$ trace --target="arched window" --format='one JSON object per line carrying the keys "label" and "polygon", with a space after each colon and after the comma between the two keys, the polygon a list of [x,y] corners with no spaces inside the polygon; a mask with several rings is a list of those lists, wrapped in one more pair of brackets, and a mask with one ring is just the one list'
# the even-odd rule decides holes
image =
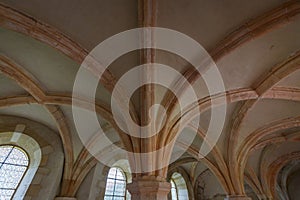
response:
{"label": "arched window", "polygon": [[126,178],[124,172],[119,168],[114,167],[109,170],[109,171],[106,184],[106,187],[104,200],[125,200],[126,198]]}
{"label": "arched window", "polygon": [[170,180],[171,184],[171,194],[172,200],[185,200],[189,199],[188,192],[185,180],[184,179],[180,173],[174,172],[172,175]]}
{"label": "arched window", "polygon": [[173,180],[172,178],[171,181],[171,192],[172,200],[178,200],[178,199],[177,187],[174,181]]}
{"label": "arched window", "polygon": [[12,199],[12,198],[16,191],[25,173],[28,168],[29,163],[29,159],[26,152],[22,149],[20,147],[9,145],[3,145],[5,146],[0,146],[0,199],[4,199],[7,200]]}

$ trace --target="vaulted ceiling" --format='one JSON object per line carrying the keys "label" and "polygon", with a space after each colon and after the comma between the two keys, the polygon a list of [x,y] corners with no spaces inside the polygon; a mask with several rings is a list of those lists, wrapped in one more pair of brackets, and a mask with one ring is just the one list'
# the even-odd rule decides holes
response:
{"label": "vaulted ceiling", "polygon": [[[215,1],[193,0],[187,1],[173,0],[155,1],[154,23],[143,15],[143,9],[149,9],[146,4],[142,9],[138,0],[119,0],[61,1],[55,0],[47,1],[31,0],[33,1],[0,0],[0,114],[28,118],[48,126],[60,135],[64,147],[65,157],[64,180],[76,180],[76,184],[61,193],[75,194],[82,180],[96,162],[85,150],[77,134],[72,115],[72,90],[76,74],[85,56],[98,44],[109,37],[123,31],[145,25],[155,26],[173,29],[182,32],[199,42],[210,54],[216,63],[223,79],[226,90],[227,110],[225,125],[217,144],[209,155],[203,159],[197,156],[209,123],[211,109],[205,100],[209,94],[201,76],[186,76],[193,85],[200,100],[198,106],[203,108],[200,123],[202,130],[197,130],[190,122],[181,133],[197,132],[197,136],[185,155],[176,162],[196,179],[197,175],[209,168],[219,181],[221,186],[226,193],[245,193],[242,185],[246,181],[256,193],[271,196],[276,194],[277,175],[294,160],[300,159],[300,39],[300,1],[262,0],[243,1],[237,0]],[[140,56],[138,50],[122,56],[111,65],[106,73],[107,81],[102,81],[97,88],[97,114],[102,125],[107,125],[112,135],[113,140],[125,148],[130,148],[112,120],[110,107],[112,80],[120,78],[125,72],[139,64]],[[182,74],[188,74],[192,69],[188,62],[179,56],[163,51],[156,51],[154,61],[171,66]],[[143,118],[143,109],[140,102],[152,97],[144,94],[132,96],[137,119]],[[157,101],[167,97],[168,92],[164,88],[156,87],[153,93]],[[283,188],[296,180],[292,178],[285,183],[278,179]],[[299,178],[297,169],[295,173]]]}

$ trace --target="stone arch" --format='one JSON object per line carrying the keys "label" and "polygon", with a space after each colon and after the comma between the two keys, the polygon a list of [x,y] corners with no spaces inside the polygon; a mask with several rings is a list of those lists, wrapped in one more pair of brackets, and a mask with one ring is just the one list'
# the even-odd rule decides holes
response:
{"label": "stone arch", "polygon": [[[88,200],[100,200],[104,199],[106,184],[107,177],[110,169],[111,168],[99,162],[90,170],[91,171],[88,173],[92,173],[92,178],[88,196]],[[112,167],[116,167],[121,169],[124,173],[126,180],[127,184],[131,182],[132,182],[132,176],[128,161],[129,160],[121,159],[113,163]],[[127,191],[126,196],[130,195]],[[82,184],[79,189],[79,192],[82,186]]]}
{"label": "stone arch", "polygon": [[1,135],[0,144],[4,145],[7,144],[20,146],[22,148],[27,152],[31,160],[29,168],[15,194],[17,199],[41,199],[50,200],[54,199],[59,188],[62,173],[64,158],[61,142],[58,135],[52,130],[41,124],[21,117],[0,115],[0,133]]}
{"label": "stone arch", "polygon": [[218,179],[208,167],[207,169],[203,170],[197,177],[195,181],[194,187],[194,191],[195,199],[225,199],[226,195],[229,195],[223,189],[218,180]]}
{"label": "stone arch", "polygon": [[[177,168],[173,168],[168,174],[168,179],[166,180],[170,181],[172,179],[175,183],[177,187],[178,191],[178,197],[180,200],[184,196],[185,198],[188,197],[188,199],[194,199],[194,196],[192,183],[188,174],[182,167],[175,167]],[[169,197],[167,198],[171,199],[171,193],[169,193]]]}
{"label": "stone arch", "polygon": [[17,125],[15,132],[2,132],[1,134],[0,145],[2,146],[11,145],[19,147],[26,152],[27,155],[30,162],[29,163],[28,167],[13,196],[16,199],[23,199],[37,171],[41,161],[42,155],[42,153],[39,144],[31,137],[25,134],[18,132],[23,126],[21,125]]}

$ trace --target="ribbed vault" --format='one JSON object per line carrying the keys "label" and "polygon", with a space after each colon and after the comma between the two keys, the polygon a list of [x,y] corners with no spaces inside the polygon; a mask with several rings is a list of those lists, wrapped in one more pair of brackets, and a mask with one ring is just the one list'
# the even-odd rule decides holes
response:
{"label": "ribbed vault", "polygon": [[[203,186],[203,182],[210,176],[215,177],[206,185],[213,184],[219,185],[214,189],[202,188],[207,199],[220,194],[233,195],[247,195],[244,185],[249,185],[258,199],[290,198],[294,180],[291,174],[299,174],[300,144],[300,39],[300,1],[269,0],[262,2],[258,0],[248,1],[185,1],[173,0],[159,1],[155,0],[119,1],[102,0],[62,2],[54,0],[42,3],[36,0],[31,3],[19,1],[0,0],[0,114],[22,117],[44,124],[57,133],[62,141],[65,159],[60,191],[60,196],[75,197],[84,180],[98,162],[81,143],[73,121],[72,104],[88,112],[93,111],[94,106],[101,126],[116,146],[131,152],[139,153],[153,151],[169,143],[173,138],[193,132],[196,136],[191,145],[178,140],[174,148],[187,148],[186,153],[168,167],[149,172],[133,174],[133,181],[148,177],[164,180],[178,168],[190,182],[188,190],[193,191]],[[203,77],[184,59],[171,53],[152,49],[146,49],[129,53],[110,65],[108,69],[100,68],[88,68],[94,74],[104,71],[97,89],[95,102],[81,95],[72,100],[72,91],[75,77],[81,63],[92,49],[103,40],[119,32],[138,27],[156,27],[170,28],[189,35],[205,48],[217,65],[224,80],[225,92],[209,96]],[[148,112],[153,104],[158,103],[164,106],[167,114],[166,123],[161,132],[150,139],[136,138],[125,133],[118,125],[114,119],[110,105],[112,91],[122,72],[128,71],[136,65],[155,62],[163,63],[179,71],[182,76],[174,79],[174,87],[181,94],[187,89],[188,83],[193,85],[199,100],[188,106],[180,114],[178,100],[170,90],[156,85],[147,85],[140,88],[130,99],[129,105],[119,104],[119,112],[125,112],[127,108],[133,121],[140,125],[147,125],[153,118],[159,122],[160,116]],[[219,140],[206,157],[202,158],[199,152],[201,145],[211,145],[211,141],[205,139],[212,108],[212,102],[218,102],[218,106],[227,105],[227,113],[224,128]],[[142,161],[137,158],[130,158],[129,163],[133,168],[141,162],[158,163],[164,158],[172,157],[172,152],[165,152],[157,157]],[[140,79],[155,79],[155,73],[149,65],[143,72]],[[155,42],[155,35],[147,33],[141,42]],[[107,148],[98,154],[109,157],[111,149]],[[201,129],[193,122],[198,118]],[[153,131],[150,126],[147,132]],[[127,155],[116,155],[121,158]],[[179,130],[180,124],[185,126]],[[127,95],[125,90],[122,95]],[[196,192],[192,196],[197,196]]]}

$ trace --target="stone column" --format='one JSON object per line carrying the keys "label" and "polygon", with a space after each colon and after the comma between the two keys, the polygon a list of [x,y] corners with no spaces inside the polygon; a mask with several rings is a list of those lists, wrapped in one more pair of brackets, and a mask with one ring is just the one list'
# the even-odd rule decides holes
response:
{"label": "stone column", "polygon": [[74,197],[56,197],[55,200],[78,200]]}
{"label": "stone column", "polygon": [[243,195],[229,195],[224,199],[227,200],[251,200],[251,198],[247,196]]}
{"label": "stone column", "polygon": [[138,180],[133,180],[133,182],[127,185],[127,188],[131,195],[131,200],[167,200],[168,194],[169,193],[171,188],[171,184],[168,182],[162,180],[152,179],[140,179]]}

